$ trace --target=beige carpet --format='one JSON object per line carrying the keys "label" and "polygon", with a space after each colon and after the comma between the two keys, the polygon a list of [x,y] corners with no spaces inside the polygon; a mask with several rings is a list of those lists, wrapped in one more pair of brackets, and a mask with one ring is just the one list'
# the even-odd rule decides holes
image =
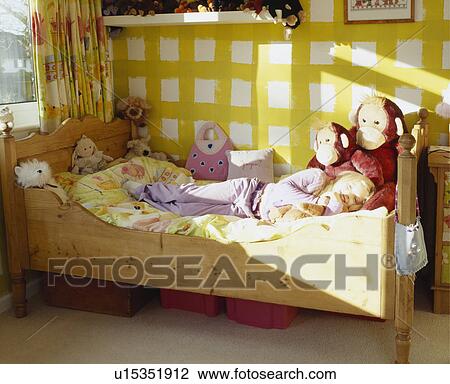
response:
{"label": "beige carpet", "polygon": [[[30,314],[25,319],[15,319],[11,312],[0,315],[0,362],[5,363],[221,363],[391,363],[394,358],[394,330],[392,321],[378,322],[364,320],[311,310],[303,310],[288,330],[264,330],[241,325],[227,319],[226,314],[213,319],[194,313],[162,309],[156,299],[151,302],[133,318],[124,318],[50,307],[46,306],[37,296],[30,303]],[[413,343],[411,361],[415,363],[450,363],[450,316],[431,314],[429,299],[422,294],[417,299]]]}

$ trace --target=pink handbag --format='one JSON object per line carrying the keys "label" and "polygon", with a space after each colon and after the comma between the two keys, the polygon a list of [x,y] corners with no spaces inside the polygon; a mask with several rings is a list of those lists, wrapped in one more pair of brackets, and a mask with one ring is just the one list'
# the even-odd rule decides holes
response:
{"label": "pink handbag", "polygon": [[[216,180],[223,181],[227,179],[228,171],[228,162],[226,152],[233,149],[232,143],[229,137],[228,138],[218,124],[211,122],[206,122],[200,129],[197,135],[186,163],[186,168],[191,171],[194,179],[201,180]],[[207,138],[206,133],[211,130],[216,133],[217,138]]]}

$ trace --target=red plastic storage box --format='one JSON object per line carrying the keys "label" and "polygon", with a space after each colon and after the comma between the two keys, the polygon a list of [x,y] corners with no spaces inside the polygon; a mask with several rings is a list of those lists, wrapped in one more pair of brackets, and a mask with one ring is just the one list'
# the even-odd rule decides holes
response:
{"label": "red plastic storage box", "polygon": [[224,310],[225,302],[223,298],[216,296],[188,292],[169,289],[160,289],[160,296],[161,306],[168,309],[176,309],[200,313],[212,317],[219,315]]}
{"label": "red plastic storage box", "polygon": [[284,305],[266,303],[248,300],[227,298],[226,301],[228,318],[237,322],[240,323],[256,327],[270,329],[270,328],[283,329],[287,329],[298,313],[298,308]]}

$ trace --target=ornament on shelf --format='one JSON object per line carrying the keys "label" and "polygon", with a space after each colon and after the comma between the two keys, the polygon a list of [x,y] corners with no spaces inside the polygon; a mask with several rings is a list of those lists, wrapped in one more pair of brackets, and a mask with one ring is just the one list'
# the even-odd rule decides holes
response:
{"label": "ornament on shelf", "polygon": [[14,127],[14,116],[9,107],[5,106],[0,109],[0,130],[2,134],[8,136],[13,129]]}

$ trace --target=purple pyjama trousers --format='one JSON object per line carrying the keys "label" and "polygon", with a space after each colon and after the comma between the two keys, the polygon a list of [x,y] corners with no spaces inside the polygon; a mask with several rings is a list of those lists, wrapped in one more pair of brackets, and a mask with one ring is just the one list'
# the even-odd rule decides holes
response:
{"label": "purple pyjama trousers", "polygon": [[200,186],[193,183],[181,185],[173,185],[160,182],[144,185],[136,189],[134,193],[135,197],[141,201],[145,201],[154,207],[163,211],[168,211],[183,216],[199,216],[207,214],[216,214],[237,216],[243,218],[254,217],[254,199],[258,191],[262,190],[265,184],[256,178],[241,178]]}

